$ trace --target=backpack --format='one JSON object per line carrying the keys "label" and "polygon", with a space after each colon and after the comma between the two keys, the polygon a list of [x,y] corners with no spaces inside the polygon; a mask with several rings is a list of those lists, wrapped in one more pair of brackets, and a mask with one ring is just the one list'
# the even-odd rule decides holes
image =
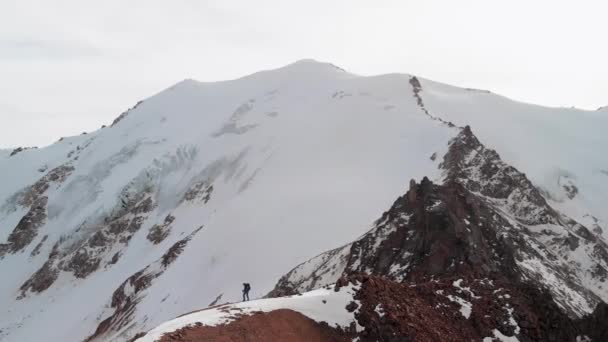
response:
{"label": "backpack", "polygon": [[247,292],[250,290],[250,285],[249,283],[245,283],[244,286],[244,291]]}

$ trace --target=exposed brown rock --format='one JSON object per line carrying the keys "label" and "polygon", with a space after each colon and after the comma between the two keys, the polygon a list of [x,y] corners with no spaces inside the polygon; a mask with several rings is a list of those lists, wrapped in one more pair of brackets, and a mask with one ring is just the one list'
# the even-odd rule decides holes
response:
{"label": "exposed brown rock", "polygon": [[355,292],[354,301],[345,307],[346,312],[351,312],[362,330],[357,333],[354,327],[331,328],[325,323],[317,323],[288,309],[280,309],[266,313],[258,312],[248,315],[233,313],[233,321],[219,326],[205,326],[199,323],[168,332],[160,338],[160,342],[219,341],[325,341],[326,336],[331,337],[330,341],[390,342],[401,341],[435,342],[481,341],[488,337],[493,338],[495,330],[508,337],[514,337],[521,341],[580,342],[583,336],[591,337],[595,341],[605,341],[607,330],[608,305],[599,305],[594,313],[581,320],[573,320],[560,310],[549,293],[532,284],[508,280],[501,274],[495,274],[491,277],[480,279],[458,276],[437,278],[431,277],[421,278],[415,283],[407,282],[399,283],[382,277],[363,274],[353,274],[347,277],[342,277],[336,285],[336,291],[352,282]]}
{"label": "exposed brown rock", "polygon": [[29,210],[16,226],[8,238],[8,243],[0,245],[0,258],[7,252],[15,253],[22,250],[29,245],[38,234],[38,230],[45,222],[47,215],[47,208],[48,198],[45,194],[51,183],[62,183],[71,173],[75,169],[70,165],[64,164],[53,169],[41,178],[34,184],[15,195],[16,200],[16,204],[29,208]]}
{"label": "exposed brown rock", "polygon": [[455,139],[451,140],[449,149],[439,166],[445,170],[446,179],[463,184],[469,191],[478,192],[491,198],[502,199],[511,199],[511,209],[521,221],[530,224],[558,223],[557,214],[547,203],[538,190],[525,175],[513,167],[503,162],[497,152],[482,145],[469,126],[465,126]]}
{"label": "exposed brown rock", "polygon": [[31,257],[37,256],[40,252],[41,249],[48,237],[48,235],[44,235],[42,239],[41,240],[32,251],[30,254],[30,258]]}
{"label": "exposed brown rock", "polygon": [[[61,239],[55,244],[47,262],[27,280],[21,287],[20,299],[25,297],[30,290],[35,293],[41,292],[49,288],[57,278],[60,271],[71,272],[78,278],[85,278],[97,270],[104,260],[108,258],[107,252],[111,250],[113,246],[119,243],[126,245],[134,234],[139,230],[144,220],[144,215],[152,210],[155,205],[148,194],[142,193],[126,203],[123,208],[112,216],[105,218],[103,223],[98,227],[94,228],[95,232],[78,247],[71,252],[60,251]],[[115,264],[120,256],[120,251],[113,254],[110,260],[106,261],[106,266]],[[52,179],[59,179],[61,175],[55,175]],[[47,198],[41,197],[39,201]],[[9,243],[9,247],[14,245]]]}
{"label": "exposed brown rock", "polygon": [[49,187],[51,182],[58,183],[62,183],[71,173],[74,169],[74,166],[64,164],[53,169],[26,190],[19,194],[18,203],[19,204],[26,207],[33,205],[45,192]]}
{"label": "exposed brown rock", "polygon": [[102,231],[98,231],[92,235],[88,240],[88,246],[95,248],[96,247],[102,247],[106,245],[109,240]]}
{"label": "exposed brown rock", "polygon": [[64,270],[73,272],[74,276],[78,278],[85,278],[92,273],[97,270],[100,264],[101,259],[93,254],[89,249],[82,247],[75,252],[72,256],[64,269]]}
{"label": "exposed brown rock", "polygon": [[129,210],[129,212],[135,215],[137,215],[150,212],[154,209],[155,205],[151,197],[149,196],[148,196],[134,206],[133,209]]}
{"label": "exposed brown rock", "polygon": [[17,147],[10,153],[9,157],[11,157],[19,153],[29,149],[37,149],[37,147]]}
{"label": "exposed brown rock", "polygon": [[184,239],[180,240],[170,247],[168,251],[162,256],[161,260],[162,266],[166,267],[172,263],[181,253],[187,244],[194,235],[204,227],[202,226],[196,230]]}
{"label": "exposed brown rock", "polygon": [[286,309],[279,309],[267,313],[257,312],[251,315],[243,316],[227,324],[216,326],[204,326],[200,324],[180,329],[163,336],[158,342],[193,342],[198,341],[233,342],[261,342],[271,341],[294,342],[350,342],[352,338],[349,333],[330,327],[326,324],[316,322],[300,313]]}
{"label": "exposed brown rock", "polygon": [[116,252],[112,257],[110,261],[108,263],[109,265],[113,265],[117,263],[121,255],[121,253],[120,252]]}
{"label": "exposed brown rock", "polygon": [[30,244],[38,234],[38,228],[44,224],[47,216],[46,210],[48,199],[45,195],[36,199],[31,205],[30,209],[17,225],[8,237],[9,252],[15,253],[21,250]]}
{"label": "exposed brown rock", "polygon": [[210,200],[213,189],[213,185],[208,184],[206,181],[200,181],[192,185],[188,191],[184,194],[183,201],[192,202],[198,200],[202,201],[205,205]]}
{"label": "exposed brown rock", "polygon": [[[183,239],[177,242],[158,260],[137,272],[125,280],[114,292],[111,299],[110,306],[112,310],[112,314],[100,323],[93,334],[88,337],[85,341],[103,341],[106,334],[111,331],[116,332],[126,327],[130,322],[136,309],[137,305],[141,301],[142,292],[149,287],[154,279],[162,275],[168,266],[176,260],[193,236],[203,228],[202,226],[195,230]],[[127,283],[129,286],[128,291],[127,289]]]}
{"label": "exposed brown rock", "polygon": [[[421,96],[422,86],[420,82],[416,76],[410,78],[409,82],[412,87],[414,97],[417,102],[417,104],[420,108],[430,119],[441,122],[449,127],[457,127],[451,122],[443,119],[430,113],[428,109],[427,109]],[[432,161],[434,159],[431,157]]]}
{"label": "exposed brown rock", "polygon": [[159,225],[157,224],[150,228],[149,232],[147,236],[147,239],[155,244],[159,244],[161,242],[166,238],[167,238],[171,230],[171,224],[176,218],[170,214],[165,217],[163,224]]}
{"label": "exposed brown rock", "polygon": [[38,270],[20,287],[21,293],[18,298],[24,298],[28,290],[29,291],[39,293],[49,288],[54,282],[57,278],[59,274],[59,269],[55,265],[55,257],[50,257],[43,265],[39,270]]}
{"label": "exposed brown rock", "polygon": [[[348,279],[361,286],[355,297],[362,305],[356,314],[357,322],[366,329],[359,335],[362,342],[381,341],[480,341],[486,337],[493,336],[493,330],[497,329],[505,336],[516,336],[521,341],[576,341],[576,337],[583,335],[586,331],[561,311],[553,301],[550,294],[523,283],[516,283],[498,278],[472,279],[453,277],[438,279],[427,279],[416,284],[391,282],[384,278],[364,275],[356,275]],[[461,305],[453,299],[460,298],[471,304],[470,317],[465,317],[461,311]]]}
{"label": "exposed brown rock", "polygon": [[[553,210],[524,174],[501,161],[497,153],[484,147],[471,132],[470,127],[465,127],[452,141],[441,165],[444,170],[444,184],[437,185],[424,178],[419,185],[412,181],[408,193],[398,198],[390,209],[384,213],[369,232],[351,244],[326,252],[298,266],[280,279],[274,290],[269,295],[285,295],[308,291],[335,281],[341,274],[363,273],[381,276],[397,281],[416,281],[430,276],[439,277],[459,275],[481,278],[498,273],[515,282],[525,279],[540,286],[548,286],[560,307],[573,317],[581,317],[587,309],[601,301],[600,295],[585,287],[581,278],[592,275],[595,281],[603,282],[608,272],[608,248],[605,242],[583,226]],[[567,254],[577,250],[584,245],[593,267],[589,270],[573,269],[576,265],[562,261],[571,257]],[[560,233],[527,230],[526,225],[552,223]],[[525,260],[542,264],[546,271],[536,271],[518,264]],[[586,302],[573,301],[566,293],[571,291],[580,295]],[[547,280],[547,273],[559,280],[559,285]]]}
{"label": "exposed brown rock", "polygon": [[515,268],[514,257],[511,252],[511,248],[498,239],[493,227],[508,224],[498,216],[494,215],[494,211],[458,183],[450,183],[443,186],[435,185],[425,178],[419,185],[414,182],[410,184],[411,188],[407,195],[398,199],[393,206],[379,221],[386,222],[373,233],[368,234],[352,244],[346,272],[364,272],[372,274],[388,276],[392,279],[404,279],[403,274],[410,280],[430,275],[474,274],[481,278],[499,270],[510,275]]}
{"label": "exposed brown rock", "polygon": [[[111,308],[115,310],[112,315],[107,318],[100,323],[93,334],[84,341],[93,341],[104,334],[111,330],[117,331],[125,326],[131,318],[140,299],[138,297],[139,293],[149,286],[154,275],[146,272],[147,267],[134,274],[122,283],[113,293],[111,301]],[[134,289],[127,293],[125,289],[128,283]]]}
{"label": "exposed brown rock", "polygon": [[110,127],[112,127],[114,126],[124,119],[129,113],[131,111],[138,107],[143,101],[138,101],[134,106],[122,113],[115,119],[113,121]]}

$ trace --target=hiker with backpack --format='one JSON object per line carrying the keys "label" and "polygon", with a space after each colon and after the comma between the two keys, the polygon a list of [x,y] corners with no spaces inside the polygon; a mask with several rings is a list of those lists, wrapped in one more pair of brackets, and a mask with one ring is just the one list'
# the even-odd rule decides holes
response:
{"label": "hiker with backpack", "polygon": [[243,289],[243,301],[249,301],[249,292],[251,288],[249,283],[243,283],[244,288]]}

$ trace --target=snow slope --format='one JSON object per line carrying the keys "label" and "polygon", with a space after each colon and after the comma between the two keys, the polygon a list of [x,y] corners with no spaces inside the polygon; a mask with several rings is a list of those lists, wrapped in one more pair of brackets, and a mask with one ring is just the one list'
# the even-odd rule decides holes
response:
{"label": "snow slope", "polygon": [[[458,125],[470,125],[482,141],[489,147],[497,150],[504,161],[525,172],[535,185],[542,189],[552,205],[582,223],[593,226],[594,221],[590,215],[602,221],[602,226],[606,227],[608,220],[608,169],[608,157],[603,148],[608,145],[608,116],[601,111],[588,111],[571,108],[550,108],[516,102],[485,91],[463,89],[423,80],[421,94],[429,111],[442,118]],[[570,199],[565,187],[574,185],[579,192]]]}
{"label": "snow slope", "polygon": [[296,311],[318,322],[326,322],[332,327],[348,328],[351,324],[356,322],[353,312],[348,312],[345,308],[350,302],[354,301],[353,296],[357,290],[351,283],[350,285],[335,292],[332,287],[320,289],[295,296],[264,299],[225,305],[196,312],[166,322],[146,333],[146,335],[136,340],[138,342],[153,342],[158,340],[163,334],[177,330],[184,327],[190,326],[198,322],[206,326],[214,326],[231,322],[239,316],[251,314],[257,311],[268,312],[279,309],[288,309]]}
{"label": "snow slope", "polygon": [[[608,221],[606,214],[608,159],[600,152],[607,139],[600,131],[607,117],[583,111],[552,109],[517,103],[495,95],[460,89],[422,80],[423,108],[412,91],[411,76],[396,74],[366,77],[350,74],[330,64],[304,60],[276,70],[261,72],[235,80],[209,83],[186,80],[143,101],[119,117],[113,125],[85,135],[66,138],[50,146],[16,153],[0,152],[0,244],[6,245],[0,255],[0,338],[4,341],[37,340],[41,333],[49,340],[79,341],[94,333],[101,321],[120,316],[113,297],[120,290],[138,300],[135,309],[119,324],[115,324],[98,339],[126,340],[137,331],[145,331],[170,318],[206,306],[219,297],[219,303],[237,300],[244,280],[252,284],[252,298],[271,291],[278,278],[295,265],[323,251],[348,242],[367,231],[371,222],[401,194],[410,178],[440,178],[434,154],[444,156],[448,142],[459,130],[428,116],[433,115],[459,125],[468,124],[507,160],[523,170],[574,218],[595,217],[601,226]],[[579,191],[573,199],[564,199],[563,189],[555,186],[556,173],[575,183]],[[43,215],[35,216],[35,205],[28,199],[47,197]],[[130,288],[140,277],[129,278],[141,270],[152,278],[141,287]],[[165,264],[165,257],[176,244],[180,246],[177,259]],[[43,178],[63,165],[66,179]],[[26,234],[13,234],[21,226]],[[23,249],[12,241],[24,242]]]}

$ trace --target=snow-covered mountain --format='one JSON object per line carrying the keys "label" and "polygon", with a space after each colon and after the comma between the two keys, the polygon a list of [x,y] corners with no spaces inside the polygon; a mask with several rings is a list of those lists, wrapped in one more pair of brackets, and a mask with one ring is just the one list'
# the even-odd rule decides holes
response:
{"label": "snow-covered mountain", "polygon": [[[35,341],[41,336],[53,341],[109,340],[124,341],[182,313],[239,299],[241,282],[252,283],[254,297],[266,295],[291,268],[315,255],[353,241],[378,225],[372,223],[404,192],[410,180],[427,177],[440,184],[446,176],[445,157],[467,124],[487,149],[498,151],[501,163],[475,148],[463,165],[479,157],[507,172],[511,166],[525,174],[525,188],[549,215],[547,221],[528,221],[516,208],[527,203],[510,203],[498,194],[480,193],[493,199],[492,208],[508,208],[503,218],[514,231],[525,231],[530,247],[552,254],[528,259],[532,278],[542,266],[576,284],[553,288],[555,294],[571,290],[583,300],[557,296],[559,305],[574,316],[590,312],[599,299],[607,300],[606,277],[589,268],[601,263],[608,226],[608,159],[602,148],[608,145],[608,117],[601,111],[549,108],[519,103],[485,91],[457,88],[402,74],[365,77],[351,74],[330,64],[304,60],[279,69],[261,72],[232,81],[205,83],[187,80],[137,104],[108,126],[86,135],[65,138],[43,149],[0,150],[0,273],[4,276],[0,286],[0,339],[8,341]],[[506,181],[464,166],[461,170],[468,191],[480,191],[473,182],[483,182],[482,188],[494,190],[490,183]],[[582,247],[565,250],[558,242],[573,234]],[[581,236],[580,224],[590,235]]]}

